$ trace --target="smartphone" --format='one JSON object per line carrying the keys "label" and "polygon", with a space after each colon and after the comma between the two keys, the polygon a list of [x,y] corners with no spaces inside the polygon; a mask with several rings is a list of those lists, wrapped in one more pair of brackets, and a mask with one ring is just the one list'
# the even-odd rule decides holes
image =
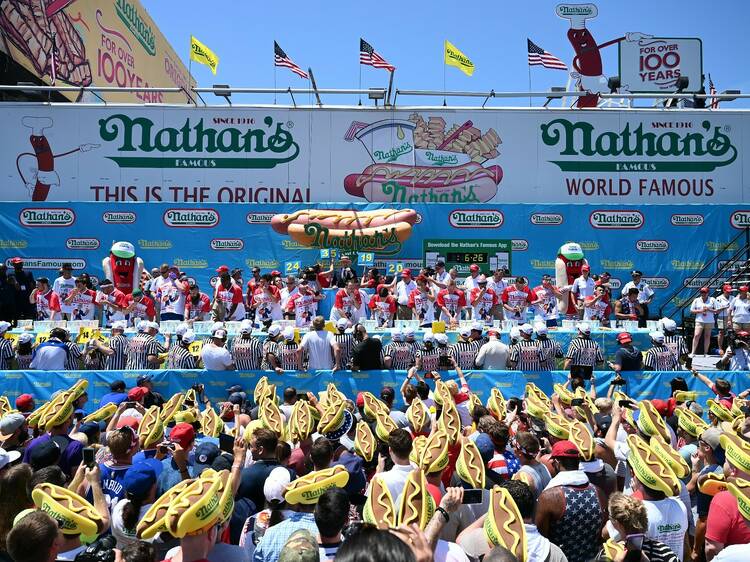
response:
{"label": "smartphone", "polygon": [[482,503],[482,489],[465,489],[463,495],[462,504],[478,504]]}
{"label": "smartphone", "polygon": [[136,402],[132,401],[126,401],[125,403],[125,407],[128,408],[134,408],[136,404]]}
{"label": "smartphone", "polygon": [[309,399],[307,393],[303,392],[298,392],[296,396],[297,396],[297,400],[303,400],[308,401]]}
{"label": "smartphone", "polygon": [[641,560],[644,535],[641,534],[626,536],[625,546],[626,550],[625,562],[638,562]]}
{"label": "smartphone", "polygon": [[428,371],[424,376],[425,379],[435,379],[435,375],[433,371]]}
{"label": "smartphone", "polygon": [[618,406],[622,408],[629,408],[633,405],[632,401],[628,400],[619,400],[618,402]]}
{"label": "smartphone", "polygon": [[451,367],[451,363],[450,358],[448,355],[440,355],[439,358],[439,367],[443,368],[444,367]]}
{"label": "smartphone", "polygon": [[234,438],[230,435],[223,433],[219,435],[219,446],[220,450],[226,452],[233,453],[234,442]]}
{"label": "smartphone", "polygon": [[571,405],[574,406],[583,406],[584,403],[584,399],[580,398],[573,398],[571,401]]}
{"label": "smartphone", "polygon": [[92,447],[83,448],[83,462],[86,467],[91,468],[96,464],[95,455],[95,451]]}

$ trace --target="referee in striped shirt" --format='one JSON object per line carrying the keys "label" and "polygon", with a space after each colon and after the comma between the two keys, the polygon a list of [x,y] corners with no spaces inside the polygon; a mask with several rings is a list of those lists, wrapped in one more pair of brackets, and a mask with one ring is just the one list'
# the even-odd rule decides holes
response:
{"label": "referee in striped shirt", "polygon": [[337,333],[333,336],[340,349],[340,365],[344,368],[349,368],[351,362],[353,349],[355,344],[353,334],[345,332],[350,322],[347,319],[342,317],[336,321]]}
{"label": "referee in striped shirt", "polygon": [[469,327],[462,327],[459,333],[459,339],[453,344],[449,345],[449,352],[453,359],[460,368],[464,370],[469,370],[475,368],[474,362],[478,353],[478,347],[476,341],[470,340],[471,330]]}
{"label": "referee in striped shirt", "polygon": [[568,348],[564,365],[565,370],[570,370],[571,376],[586,379],[590,379],[597,364],[602,364],[604,360],[600,347],[595,341],[591,339],[591,329],[589,323],[582,323],[578,325],[578,336],[571,341]]}
{"label": "referee in striped shirt", "polygon": [[263,346],[259,340],[252,336],[252,322],[246,319],[241,322],[240,329],[240,334],[234,338],[231,348],[231,354],[237,370],[256,370],[260,368],[263,356]]}
{"label": "referee in striped shirt", "polygon": [[107,345],[97,339],[93,339],[95,349],[105,355],[105,370],[125,370],[127,363],[128,340],[124,333],[126,326],[126,321],[123,320],[114,322],[111,329],[111,336]]}
{"label": "referee in striped shirt", "polygon": [[684,337],[677,333],[677,325],[674,320],[665,317],[660,320],[661,330],[664,335],[664,343],[670,350],[674,354],[679,366],[681,371],[684,363],[689,369],[691,365],[687,365],[688,356],[689,352]]}
{"label": "referee in striped shirt", "polygon": [[556,369],[556,359],[565,357],[559,342],[548,337],[548,328],[545,322],[538,322],[533,326],[537,335],[537,343],[545,352],[546,357],[541,364],[541,370],[546,371],[551,371]]}
{"label": "referee in striped shirt", "polygon": [[674,354],[664,343],[665,337],[662,332],[656,331],[649,334],[653,346],[646,352],[644,359],[644,370],[651,371],[674,371],[679,370],[679,364]]}
{"label": "referee in striped shirt", "polygon": [[383,347],[382,356],[383,363],[386,369],[402,370],[406,370],[412,367],[415,361],[415,353],[411,345],[403,341],[403,335],[400,329],[394,329],[391,335],[392,341]]}
{"label": "referee in striped shirt", "polygon": [[168,364],[167,368],[172,369],[197,369],[197,358],[189,352],[189,345],[195,341],[195,333],[191,330],[187,330],[182,336],[179,342],[169,349],[168,358]]}
{"label": "referee in striped shirt", "polygon": [[542,365],[547,359],[546,351],[539,345],[539,342],[532,339],[533,329],[531,325],[526,323],[519,327],[519,341],[510,347],[508,359],[508,368],[522,371],[537,371],[542,370]]}

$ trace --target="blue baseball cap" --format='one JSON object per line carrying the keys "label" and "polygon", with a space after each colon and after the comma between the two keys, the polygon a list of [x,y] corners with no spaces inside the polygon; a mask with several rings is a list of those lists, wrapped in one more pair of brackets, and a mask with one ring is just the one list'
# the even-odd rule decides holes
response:
{"label": "blue baseball cap", "polygon": [[213,462],[221,455],[221,451],[215,443],[208,441],[203,441],[196,447],[194,452],[195,466],[195,474],[200,475],[205,470],[212,467]]}
{"label": "blue baseball cap", "polygon": [[488,434],[484,433],[479,433],[475,441],[475,443],[480,453],[482,460],[485,465],[491,460],[494,455],[495,449],[494,444],[491,438]]}
{"label": "blue baseball cap", "polygon": [[123,479],[123,486],[127,493],[137,497],[144,497],[156,483],[158,478],[157,465],[161,468],[161,463],[153,459],[146,459],[131,466],[125,473]]}

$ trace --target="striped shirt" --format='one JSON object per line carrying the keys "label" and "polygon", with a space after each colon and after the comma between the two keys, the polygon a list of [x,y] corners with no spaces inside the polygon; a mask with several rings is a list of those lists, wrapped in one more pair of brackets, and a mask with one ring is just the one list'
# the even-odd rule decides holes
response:
{"label": "striped shirt", "polygon": [[672,371],[679,370],[679,364],[675,356],[669,348],[665,345],[654,344],[646,353],[644,359],[644,366],[654,371]]}
{"label": "striped shirt", "polygon": [[603,356],[599,346],[593,339],[581,337],[576,337],[571,341],[567,351],[566,358],[571,360],[571,365],[595,368],[596,364],[603,362]]}
{"label": "striped shirt", "polygon": [[669,335],[665,335],[664,342],[665,346],[669,348],[679,363],[680,358],[688,354],[688,350],[685,341],[684,337],[677,334]]}
{"label": "striped shirt", "polygon": [[127,365],[127,353],[129,343],[127,337],[121,334],[111,336],[108,347],[114,351],[114,354],[106,357],[105,370],[124,370]]}
{"label": "striped shirt", "polygon": [[539,341],[531,340],[520,339],[518,342],[510,347],[508,362],[513,365],[513,369],[521,371],[537,371],[542,370],[542,366],[547,360],[548,351],[540,346]]}
{"label": "striped shirt", "polygon": [[[297,351],[299,348],[298,344],[294,341],[290,342],[282,341],[277,344],[276,347],[275,353],[279,361],[281,368],[286,371],[287,370],[293,371],[298,369],[297,356]],[[303,368],[305,362],[303,356]]]}
{"label": "striped shirt", "polygon": [[153,368],[148,360],[148,356],[152,355],[156,356],[167,351],[165,347],[152,336],[149,334],[142,333],[135,336],[129,341],[127,354],[128,356],[126,370],[140,370]]}
{"label": "striped shirt", "polygon": [[460,368],[464,370],[475,369],[474,361],[478,353],[478,347],[475,341],[457,341],[457,342],[449,346],[449,353]]}
{"label": "striped shirt", "polygon": [[170,348],[167,361],[167,368],[172,369],[197,369],[197,360],[195,356],[191,354],[188,348],[181,345],[175,345]]}
{"label": "striped shirt", "polygon": [[347,368],[351,361],[353,348],[354,348],[354,339],[352,334],[348,333],[338,333],[333,335],[335,340],[338,344],[340,349],[340,364],[343,368]]}
{"label": "striped shirt", "polygon": [[540,347],[545,350],[547,354],[545,359],[541,364],[541,370],[548,371],[555,370],[556,366],[555,358],[562,358],[564,355],[560,343],[554,339],[548,338],[539,338],[537,341]]}
{"label": "striped shirt", "polygon": [[8,370],[10,367],[10,361],[14,356],[12,345],[12,341],[9,339],[0,339],[0,370]]}
{"label": "striped shirt", "polygon": [[262,346],[262,357],[260,369],[265,370],[272,370],[272,365],[268,361],[268,356],[271,355],[277,356],[277,342],[272,339],[271,337],[267,337]]}
{"label": "striped shirt", "polygon": [[405,342],[392,342],[383,347],[382,356],[384,364],[386,356],[391,358],[391,369],[398,370],[407,370],[414,364],[415,356],[414,350],[412,346]]}
{"label": "striped shirt", "polygon": [[26,370],[30,369],[30,365],[32,361],[34,355],[16,355],[17,368],[20,370]]}
{"label": "striped shirt", "polygon": [[80,359],[82,355],[82,351],[80,347],[77,343],[73,342],[66,342],[69,352],[66,359],[65,364],[65,370],[81,370]]}
{"label": "striped shirt", "polygon": [[263,344],[256,338],[251,336],[247,337],[239,336],[234,339],[231,348],[231,353],[237,370],[256,370],[260,368],[263,356]]}
{"label": "striped shirt", "polygon": [[434,371],[439,370],[439,362],[440,350],[436,347],[433,346],[429,351],[426,347],[420,347],[416,354],[416,358],[421,359],[421,369],[425,371]]}

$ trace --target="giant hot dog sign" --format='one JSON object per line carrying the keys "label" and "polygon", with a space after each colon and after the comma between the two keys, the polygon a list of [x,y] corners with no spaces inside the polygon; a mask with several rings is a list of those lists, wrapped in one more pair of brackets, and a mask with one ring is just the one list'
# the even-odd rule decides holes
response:
{"label": "giant hot dog sign", "polygon": [[750,114],[740,111],[696,111],[612,110],[596,112],[556,109],[542,111],[515,109],[462,111],[443,109],[412,111],[240,108],[43,106],[7,103],[0,107],[4,133],[0,139],[1,200],[202,203],[294,203],[303,208],[314,202],[370,202],[409,206],[419,204],[580,203],[629,204],[726,203],[749,202],[744,189],[750,178],[750,159],[745,157],[744,142],[750,138]]}

